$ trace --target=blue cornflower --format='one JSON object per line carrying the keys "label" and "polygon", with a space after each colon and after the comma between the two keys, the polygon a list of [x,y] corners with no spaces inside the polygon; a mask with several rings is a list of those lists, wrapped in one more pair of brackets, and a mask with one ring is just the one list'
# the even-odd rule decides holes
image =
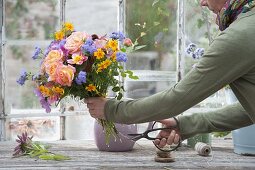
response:
{"label": "blue cornflower", "polygon": [[126,62],[127,60],[127,54],[122,52],[117,52],[116,54],[116,58],[117,62]]}
{"label": "blue cornflower", "polygon": [[86,72],[82,71],[81,70],[75,80],[75,81],[78,85],[82,85],[81,84],[86,82]]}
{"label": "blue cornflower", "polygon": [[192,56],[191,52],[192,54],[195,50],[197,46],[196,44],[192,43],[190,43],[186,49],[186,53],[190,55],[191,54]]}
{"label": "blue cornflower", "polygon": [[[204,48],[198,48],[194,51],[195,57],[195,59],[197,59],[201,58],[204,54]],[[194,58],[194,57],[193,56],[193,58]]]}
{"label": "blue cornflower", "polygon": [[24,86],[24,84],[27,79],[28,74],[27,73],[25,69],[22,69],[20,73],[20,77],[19,78],[16,82],[22,86],[23,84]]}
{"label": "blue cornflower", "polygon": [[85,43],[85,45],[87,45],[91,46],[94,42],[92,39],[87,39]]}
{"label": "blue cornflower", "polygon": [[122,42],[125,38],[125,35],[121,32],[112,32],[112,35],[111,33],[110,38],[115,39],[120,39],[118,40]]}
{"label": "blue cornflower", "polygon": [[34,81],[40,78],[40,74],[36,74],[32,75],[32,81]]}
{"label": "blue cornflower", "polygon": [[87,52],[91,55],[93,55],[96,50],[97,52],[97,49],[95,45],[94,44],[90,45],[89,44],[85,44],[82,46],[82,50],[85,52]]}
{"label": "blue cornflower", "polygon": [[32,57],[34,60],[39,58],[39,55],[42,51],[40,47],[35,47],[35,51]]}

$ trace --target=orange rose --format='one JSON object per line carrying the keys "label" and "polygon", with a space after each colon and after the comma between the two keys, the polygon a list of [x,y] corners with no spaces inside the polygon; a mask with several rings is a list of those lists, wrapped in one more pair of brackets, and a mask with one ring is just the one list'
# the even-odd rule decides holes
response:
{"label": "orange rose", "polygon": [[44,61],[44,62],[48,64],[50,63],[63,61],[63,52],[60,50],[51,50],[48,54]]}

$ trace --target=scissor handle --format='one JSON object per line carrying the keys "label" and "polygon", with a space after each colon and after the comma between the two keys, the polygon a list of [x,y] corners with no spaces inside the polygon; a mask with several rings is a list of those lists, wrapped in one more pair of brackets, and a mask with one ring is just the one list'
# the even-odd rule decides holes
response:
{"label": "scissor handle", "polygon": [[[169,128],[159,128],[153,129],[153,128],[156,123],[156,121],[153,123],[152,128],[149,132],[146,133],[147,137],[152,140],[160,139],[160,140],[163,138],[154,138],[154,139],[149,137],[148,134],[150,132],[160,130],[168,130],[166,129],[171,130],[173,130],[178,127],[178,122],[176,118],[174,117],[173,117],[176,121],[177,122],[177,126],[167,127]],[[161,151],[165,152],[169,152],[177,150],[178,147],[180,147],[182,141],[181,140],[180,138],[179,141],[177,145],[171,149],[169,149],[165,150],[161,148],[153,142],[153,143],[157,149],[159,149]]]}

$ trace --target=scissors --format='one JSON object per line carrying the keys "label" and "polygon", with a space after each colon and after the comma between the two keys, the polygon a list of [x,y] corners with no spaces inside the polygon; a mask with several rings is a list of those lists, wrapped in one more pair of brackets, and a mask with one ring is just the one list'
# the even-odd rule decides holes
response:
{"label": "scissors", "polygon": [[[147,130],[143,133],[132,134],[128,134],[129,137],[131,137],[130,139],[134,141],[137,141],[143,138],[145,138],[149,140],[153,140],[160,139],[160,140],[163,138],[151,137],[150,138],[149,133],[161,130],[172,130],[176,129],[178,125],[177,126],[173,126],[164,128],[155,128],[154,130],[154,124],[155,126],[156,122],[154,122],[151,128],[152,129]],[[172,151],[177,150],[177,149],[181,144],[181,140],[179,140],[178,144],[170,149],[163,149],[161,148],[153,142],[153,143],[155,146],[156,147],[160,150],[164,152],[168,152]]]}

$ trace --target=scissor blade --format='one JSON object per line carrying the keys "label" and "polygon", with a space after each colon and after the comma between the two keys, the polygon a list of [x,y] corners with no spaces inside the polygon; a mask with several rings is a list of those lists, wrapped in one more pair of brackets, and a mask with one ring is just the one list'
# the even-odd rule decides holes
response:
{"label": "scissor blade", "polygon": [[136,141],[144,137],[142,136],[144,135],[138,134],[128,134],[131,138],[130,139],[134,141]]}

